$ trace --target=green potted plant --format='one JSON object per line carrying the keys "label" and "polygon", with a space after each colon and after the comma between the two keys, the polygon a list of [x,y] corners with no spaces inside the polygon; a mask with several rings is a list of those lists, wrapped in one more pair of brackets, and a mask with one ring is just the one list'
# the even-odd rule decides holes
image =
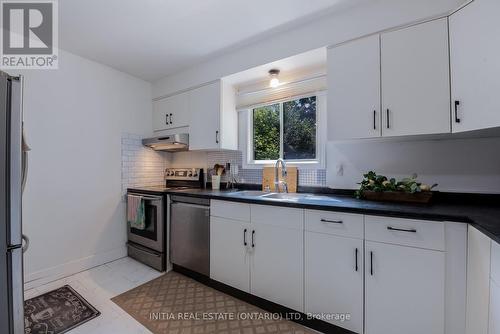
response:
{"label": "green potted plant", "polygon": [[407,202],[420,203],[429,203],[432,197],[432,191],[438,184],[434,184],[431,186],[418,182],[416,173],[409,177],[398,181],[394,178],[390,179],[383,175],[379,175],[373,171],[370,171],[363,175],[363,179],[360,183],[360,188],[356,191],[355,196],[360,199],[376,200],[383,201]]}

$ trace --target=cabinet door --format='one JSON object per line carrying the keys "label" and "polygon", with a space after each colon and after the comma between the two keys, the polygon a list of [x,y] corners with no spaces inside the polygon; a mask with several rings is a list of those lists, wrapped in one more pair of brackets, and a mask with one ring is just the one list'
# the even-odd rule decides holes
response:
{"label": "cabinet door", "polygon": [[249,243],[250,229],[247,224],[237,221],[212,216],[210,230],[210,278],[246,292],[250,292],[249,254],[245,245],[245,241]]}
{"label": "cabinet door", "polygon": [[220,123],[221,101],[221,92],[220,81],[200,87],[189,92],[189,106],[191,118],[190,124],[190,149],[195,150],[201,150],[216,149],[220,148]]}
{"label": "cabinet door", "polygon": [[328,140],[379,137],[381,134],[380,121],[381,117],[380,110],[380,55],[379,34],[354,41],[328,50]]}
{"label": "cabinet door", "polygon": [[490,282],[491,250],[491,239],[475,228],[469,226],[468,233],[467,271],[467,275],[466,330],[466,334],[488,334],[488,322],[489,306],[487,302],[490,295]]}
{"label": "cabinet door", "polygon": [[253,224],[252,228],[253,236],[251,243],[253,253],[251,263],[251,293],[265,299],[285,306],[298,311],[303,312],[303,231],[301,230],[269,225],[263,224]]}
{"label": "cabinet door", "polygon": [[500,31],[500,24],[498,16],[500,9],[500,2],[496,0],[475,0],[451,16],[450,21],[451,68],[452,78],[452,107],[454,113],[455,101],[460,102],[457,106],[457,115],[452,117],[452,124],[453,132],[459,132],[500,126],[500,105],[498,101],[498,93],[500,89],[500,45],[499,41]]}
{"label": "cabinet door", "polygon": [[[355,239],[311,232],[305,232],[305,312],[314,314],[335,315],[340,316],[327,319],[321,319],[347,329],[357,333],[362,333],[363,327],[363,240]],[[344,315],[349,315],[351,319],[345,320]]]}
{"label": "cabinet door", "polygon": [[182,93],[153,102],[153,127],[154,131],[158,131],[168,129],[188,126],[189,124],[188,93]]}
{"label": "cabinet door", "polygon": [[489,325],[489,330],[488,334],[500,334],[500,286],[495,281],[491,280],[490,301]]}
{"label": "cabinet door", "polygon": [[423,334],[444,334],[445,258],[444,252],[365,241],[365,248],[366,277],[365,282],[365,334]]}
{"label": "cabinet door", "polygon": [[448,32],[447,19],[444,18],[381,35],[382,107],[382,136],[392,136],[447,133],[451,132],[450,115],[450,89]]}

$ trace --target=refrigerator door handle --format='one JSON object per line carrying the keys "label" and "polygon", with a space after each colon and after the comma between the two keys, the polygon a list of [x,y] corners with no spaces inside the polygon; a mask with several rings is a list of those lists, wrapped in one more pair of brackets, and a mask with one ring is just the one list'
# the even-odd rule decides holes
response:
{"label": "refrigerator door handle", "polygon": [[22,234],[22,238],[23,242],[22,249],[23,254],[26,253],[29,248],[30,242],[29,238],[24,234]]}
{"label": "refrigerator door handle", "polygon": [[27,145],[26,137],[24,129],[24,125],[23,127],[22,136],[22,192],[24,193],[25,188],[28,174],[29,167],[29,153],[27,153],[31,150],[28,144]]}

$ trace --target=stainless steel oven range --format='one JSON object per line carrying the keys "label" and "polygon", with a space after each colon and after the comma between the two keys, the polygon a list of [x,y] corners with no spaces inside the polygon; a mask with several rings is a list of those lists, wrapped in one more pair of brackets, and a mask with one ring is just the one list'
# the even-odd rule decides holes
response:
{"label": "stainless steel oven range", "polygon": [[204,186],[203,169],[199,168],[170,168],[165,170],[165,185],[149,187],[141,187],[129,188],[127,192],[127,208],[131,205],[132,198],[128,195],[139,196],[144,206],[144,228],[134,228],[127,222],[127,232],[128,238],[127,247],[129,256],[160,271],[165,271],[167,267],[168,255],[168,238],[167,217],[169,217],[166,192],[169,190],[196,189]]}

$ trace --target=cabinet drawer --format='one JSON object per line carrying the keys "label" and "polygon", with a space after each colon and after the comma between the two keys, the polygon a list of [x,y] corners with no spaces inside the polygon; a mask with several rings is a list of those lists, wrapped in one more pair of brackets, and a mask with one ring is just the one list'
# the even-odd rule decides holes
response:
{"label": "cabinet drawer", "polygon": [[251,205],[251,219],[252,223],[269,225],[287,228],[298,229],[303,230],[304,227],[303,222],[304,214],[304,210],[300,209],[280,207],[275,206],[255,205]]}
{"label": "cabinet drawer", "polygon": [[210,208],[211,212],[211,216],[219,217],[236,220],[248,222],[250,221],[250,205],[243,203],[238,203],[226,201],[212,200]]}
{"label": "cabinet drawer", "polygon": [[335,235],[363,239],[363,216],[355,214],[333,212],[313,210],[305,210],[305,229],[309,231]]}
{"label": "cabinet drawer", "polygon": [[491,277],[500,287],[500,244],[494,241],[491,241]]}
{"label": "cabinet drawer", "polygon": [[444,251],[445,247],[444,234],[445,236],[444,226],[444,222],[438,222],[419,220],[372,216],[365,216],[365,239],[368,240],[414,247]]}

